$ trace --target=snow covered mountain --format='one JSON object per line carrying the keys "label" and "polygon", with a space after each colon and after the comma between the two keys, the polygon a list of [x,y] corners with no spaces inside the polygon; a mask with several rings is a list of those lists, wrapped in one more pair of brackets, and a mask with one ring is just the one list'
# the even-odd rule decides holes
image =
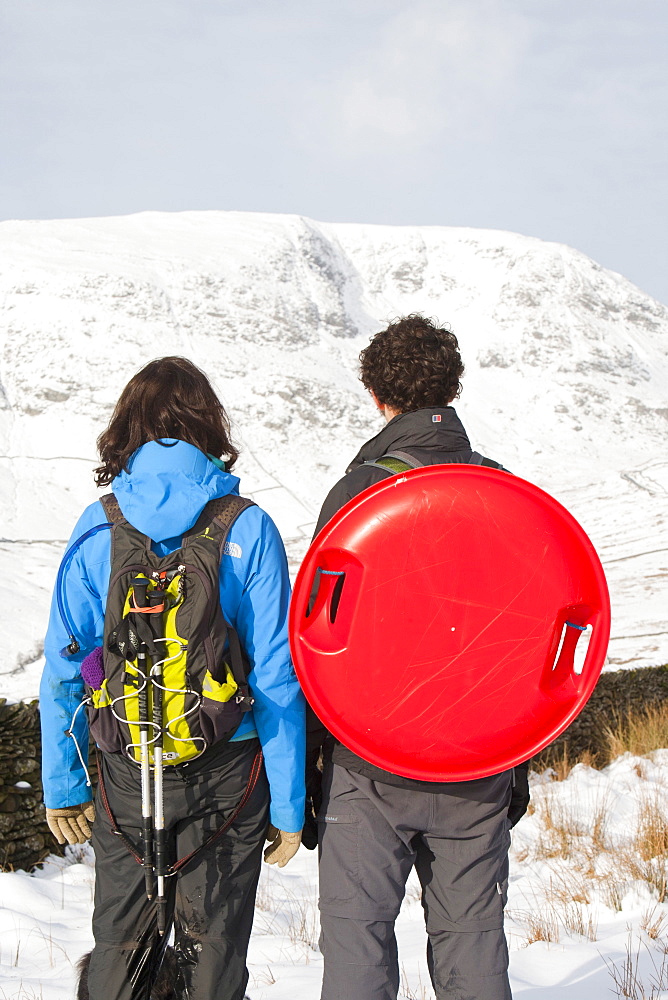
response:
{"label": "snow covered mountain", "polygon": [[175,214],[149,213],[121,218],[0,224],[0,548],[3,564],[0,576],[1,692],[15,697],[33,695],[49,595],[61,550],[83,505],[95,496],[92,478],[96,439],[128,377],[148,359],[165,354],[186,354],[210,373],[235,421],[243,489],[275,516],[295,565],[306,548],[322,498],[365,438],[380,428],[379,419],[356,376],[356,359],[372,333],[396,316],[416,310],[450,323],[459,339],[467,368],[462,399],[457,405],[475,447],[551,492],[577,516],[598,548],[611,584],[614,617],[609,666],[652,664],[668,660],[665,589],[668,572],[668,455],[668,309],[573,249],[509,233],[468,229],[323,224],[295,216],[205,212]]}

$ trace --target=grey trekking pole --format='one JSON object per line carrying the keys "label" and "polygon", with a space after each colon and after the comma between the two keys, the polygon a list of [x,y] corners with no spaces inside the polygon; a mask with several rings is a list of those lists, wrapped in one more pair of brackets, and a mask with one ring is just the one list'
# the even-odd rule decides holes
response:
{"label": "grey trekking pole", "polygon": [[[138,667],[144,676],[138,694],[138,708],[140,732],[140,748],[143,862],[147,898],[152,901],[154,894],[153,845],[153,825],[151,795],[151,778],[149,748],[149,712],[148,697],[149,679],[147,671],[146,644],[142,641],[137,656]],[[133,593],[133,602],[137,608],[147,607],[147,592],[148,580],[141,577],[132,579]]]}
{"label": "grey trekking pole", "polygon": [[[163,686],[164,679],[162,657],[152,667],[151,673],[153,704],[153,721],[155,733],[153,744],[154,776],[154,825],[155,847],[155,874],[157,882],[157,921],[158,931],[161,936],[165,934],[167,919],[165,887],[166,860],[164,818],[163,779]],[[149,605],[156,609],[149,617],[154,638],[163,638],[163,612],[167,598],[164,591],[153,591],[149,598]]]}

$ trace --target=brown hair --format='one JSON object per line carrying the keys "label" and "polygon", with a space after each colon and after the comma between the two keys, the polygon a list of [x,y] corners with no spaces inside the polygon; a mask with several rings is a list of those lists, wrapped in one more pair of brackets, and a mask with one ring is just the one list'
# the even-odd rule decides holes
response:
{"label": "brown hair", "polygon": [[238,451],[231,442],[229,418],[204,372],[185,357],[171,356],[151,361],[132,377],[121,393],[107,428],[99,437],[97,443],[101,465],[94,470],[97,486],[106,486],[123,470],[127,471],[130,458],[140,446],[149,441],[172,438],[190,443],[205,453],[226,458],[225,469],[231,469],[238,457]]}
{"label": "brown hair", "polygon": [[464,372],[457,339],[447,327],[440,327],[433,321],[416,313],[394,321],[384,330],[376,334],[360,355],[360,378],[365,387],[372,391],[381,404],[385,404],[400,413],[409,412],[421,408],[447,406],[462,393],[460,379]]}

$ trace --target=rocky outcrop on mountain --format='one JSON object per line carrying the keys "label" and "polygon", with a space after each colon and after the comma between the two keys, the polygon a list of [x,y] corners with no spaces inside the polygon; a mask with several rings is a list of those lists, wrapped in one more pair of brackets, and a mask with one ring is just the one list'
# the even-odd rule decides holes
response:
{"label": "rocky outcrop on mountain", "polygon": [[[665,442],[668,426],[668,310],[629,283],[570,248],[512,234],[485,230],[324,224],[294,216],[206,212],[177,214],[147,213],[124,218],[0,223],[0,517],[0,549],[13,577],[0,576],[0,611],[8,670],[40,642],[57,555],[84,503],[95,497],[91,476],[97,439],[128,376],[153,356],[187,354],[211,374],[232,415],[241,450],[242,487],[275,516],[296,565],[307,544],[324,495],[365,438],[379,429],[378,418],[356,376],[357,356],[373,332],[398,315],[418,310],[450,324],[459,338],[467,369],[459,411],[477,448],[554,493],[572,509],[603,551],[615,598],[614,663],[656,663],[668,656],[668,640],[658,597],[666,579]],[[641,571],[643,592],[626,599]]]}

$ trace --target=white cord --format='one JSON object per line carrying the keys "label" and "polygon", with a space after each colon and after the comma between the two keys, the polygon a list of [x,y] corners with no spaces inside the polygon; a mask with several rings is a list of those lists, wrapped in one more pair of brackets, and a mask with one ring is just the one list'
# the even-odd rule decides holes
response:
{"label": "white cord", "polygon": [[80,748],[79,744],[74,733],[74,726],[76,718],[80,710],[84,705],[91,704],[91,697],[86,697],[77,707],[71,721],[70,729],[66,731],[67,735],[72,738],[80,761],[86,776],[86,784],[88,787],[92,787],[92,785],[88,769]]}

